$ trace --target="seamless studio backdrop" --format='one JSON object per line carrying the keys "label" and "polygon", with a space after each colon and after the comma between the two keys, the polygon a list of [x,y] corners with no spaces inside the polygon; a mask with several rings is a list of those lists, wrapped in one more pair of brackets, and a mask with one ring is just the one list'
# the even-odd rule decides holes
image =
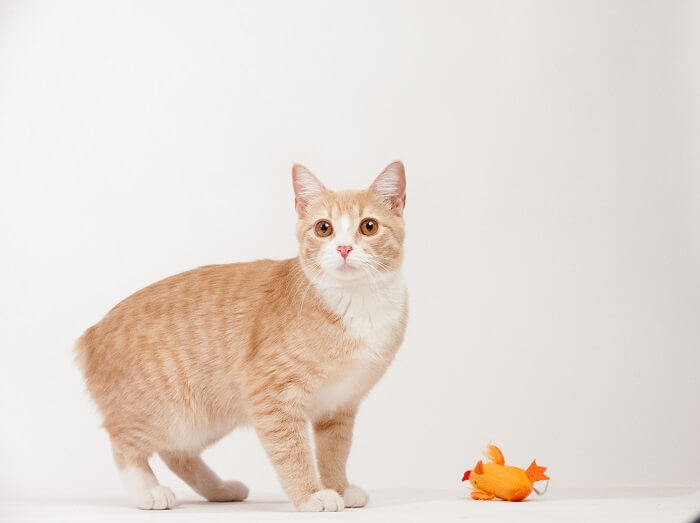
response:
{"label": "seamless studio backdrop", "polygon": [[[351,480],[369,489],[403,487],[460,489],[461,473],[475,462],[487,441],[499,444],[510,462],[526,466],[532,458],[549,467],[553,488],[699,486],[700,310],[700,68],[700,5],[696,2],[137,2],[3,2],[0,6],[0,279],[0,496],[78,499],[122,495],[106,435],[71,359],[74,340],[122,298],[154,281],[200,265],[296,255],[291,163],[303,162],[332,189],[366,187],[388,162],[403,159],[408,178],[406,275],[412,309],[406,340],[393,366],[361,407],[349,468]],[[236,431],[204,454],[221,477],[243,479],[254,493],[281,490],[252,429]],[[182,497],[196,497],[156,459],[155,472]]]}

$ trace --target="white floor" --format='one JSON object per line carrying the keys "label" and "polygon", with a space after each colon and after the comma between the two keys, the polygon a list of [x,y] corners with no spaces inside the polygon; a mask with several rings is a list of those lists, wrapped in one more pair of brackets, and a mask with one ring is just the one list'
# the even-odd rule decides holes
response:
{"label": "white floor", "polygon": [[368,507],[361,509],[347,509],[341,513],[296,513],[282,495],[253,495],[251,499],[242,503],[208,503],[185,498],[173,511],[141,511],[127,506],[123,499],[76,501],[0,501],[0,522],[62,521],[67,522],[195,522],[224,521],[228,522],[283,521],[399,521],[403,522],[464,521],[472,523],[543,522],[620,522],[689,523],[700,516],[700,489],[559,490],[552,487],[542,499],[534,496],[522,503],[474,501],[466,497],[465,491],[415,490],[381,490],[370,492],[372,499]]}

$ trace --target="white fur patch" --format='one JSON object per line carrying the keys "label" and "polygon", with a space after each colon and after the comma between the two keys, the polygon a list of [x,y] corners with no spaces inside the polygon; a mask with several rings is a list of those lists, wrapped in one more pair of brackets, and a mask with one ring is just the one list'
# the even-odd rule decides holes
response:
{"label": "white fur patch", "polygon": [[326,489],[317,492],[311,495],[308,500],[300,504],[297,508],[299,511],[314,512],[338,512],[344,510],[344,505],[343,500],[338,493],[331,489]]}
{"label": "white fur patch", "polygon": [[154,475],[149,470],[131,466],[120,469],[120,477],[125,488],[132,502],[138,508],[148,510],[162,510],[171,508],[175,506],[176,502],[175,496],[169,488],[159,485]]}
{"label": "white fur patch", "polygon": [[348,404],[353,400],[357,400],[364,390],[358,388],[358,383],[361,382],[368,371],[372,361],[368,358],[364,358],[360,361],[355,361],[351,367],[346,369],[341,378],[335,381],[329,382],[319,389],[314,396],[309,413],[312,419],[316,419],[325,414],[334,412],[340,407]]}
{"label": "white fur patch", "polygon": [[169,444],[175,448],[200,450],[232,431],[238,425],[247,422],[243,414],[236,413],[230,417],[224,417],[216,422],[204,423],[199,422],[192,416],[190,416],[183,412],[178,413],[174,412],[171,415],[171,419],[168,430]]}
{"label": "white fur patch", "polygon": [[339,379],[326,384],[316,393],[311,406],[312,418],[332,411],[358,398],[365,390],[359,386],[377,361],[385,358],[385,352],[401,321],[405,303],[405,285],[399,272],[382,274],[381,280],[354,282],[341,285],[317,285],[318,290],[326,306],[341,318],[348,336],[361,342],[359,351]]}
{"label": "white fur patch", "polygon": [[366,506],[369,501],[369,497],[366,491],[356,485],[349,485],[345,490],[343,494],[343,499],[345,507],[362,507]]}
{"label": "white fur patch", "polygon": [[354,242],[353,235],[351,229],[352,222],[350,218],[347,214],[342,214],[339,220],[339,226],[337,230],[336,229],[335,241],[334,243],[336,247],[339,245],[350,245],[354,247]]}
{"label": "white fur patch", "polygon": [[376,275],[374,280],[370,279],[348,283],[324,285],[323,281],[318,284],[317,288],[326,306],[333,312],[341,317],[347,333],[351,338],[361,340],[369,353],[379,355],[398,325],[403,313],[405,297],[405,285],[400,271]]}
{"label": "white fur patch", "polygon": [[140,492],[158,484],[154,475],[145,469],[133,466],[129,466],[119,470],[120,478],[129,495],[141,493]]}

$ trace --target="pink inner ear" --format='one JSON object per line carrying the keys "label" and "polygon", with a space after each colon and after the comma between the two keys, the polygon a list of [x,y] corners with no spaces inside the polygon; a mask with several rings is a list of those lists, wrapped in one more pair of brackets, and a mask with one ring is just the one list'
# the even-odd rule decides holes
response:
{"label": "pink inner ear", "polygon": [[292,178],[295,197],[295,207],[300,216],[304,212],[309,205],[326,190],[323,184],[305,167],[296,163],[292,170]]}
{"label": "pink inner ear", "polygon": [[404,167],[400,160],[387,166],[381,174],[376,178],[371,187],[371,189],[380,201],[393,210],[402,210],[405,204],[405,195],[406,187]]}

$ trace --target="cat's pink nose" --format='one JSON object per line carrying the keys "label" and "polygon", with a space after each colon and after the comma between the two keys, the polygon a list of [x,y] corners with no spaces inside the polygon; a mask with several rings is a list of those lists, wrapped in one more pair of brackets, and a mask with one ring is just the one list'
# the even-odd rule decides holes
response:
{"label": "cat's pink nose", "polygon": [[343,258],[343,259],[347,259],[348,254],[352,251],[353,247],[350,245],[339,245],[337,248],[338,251]]}

